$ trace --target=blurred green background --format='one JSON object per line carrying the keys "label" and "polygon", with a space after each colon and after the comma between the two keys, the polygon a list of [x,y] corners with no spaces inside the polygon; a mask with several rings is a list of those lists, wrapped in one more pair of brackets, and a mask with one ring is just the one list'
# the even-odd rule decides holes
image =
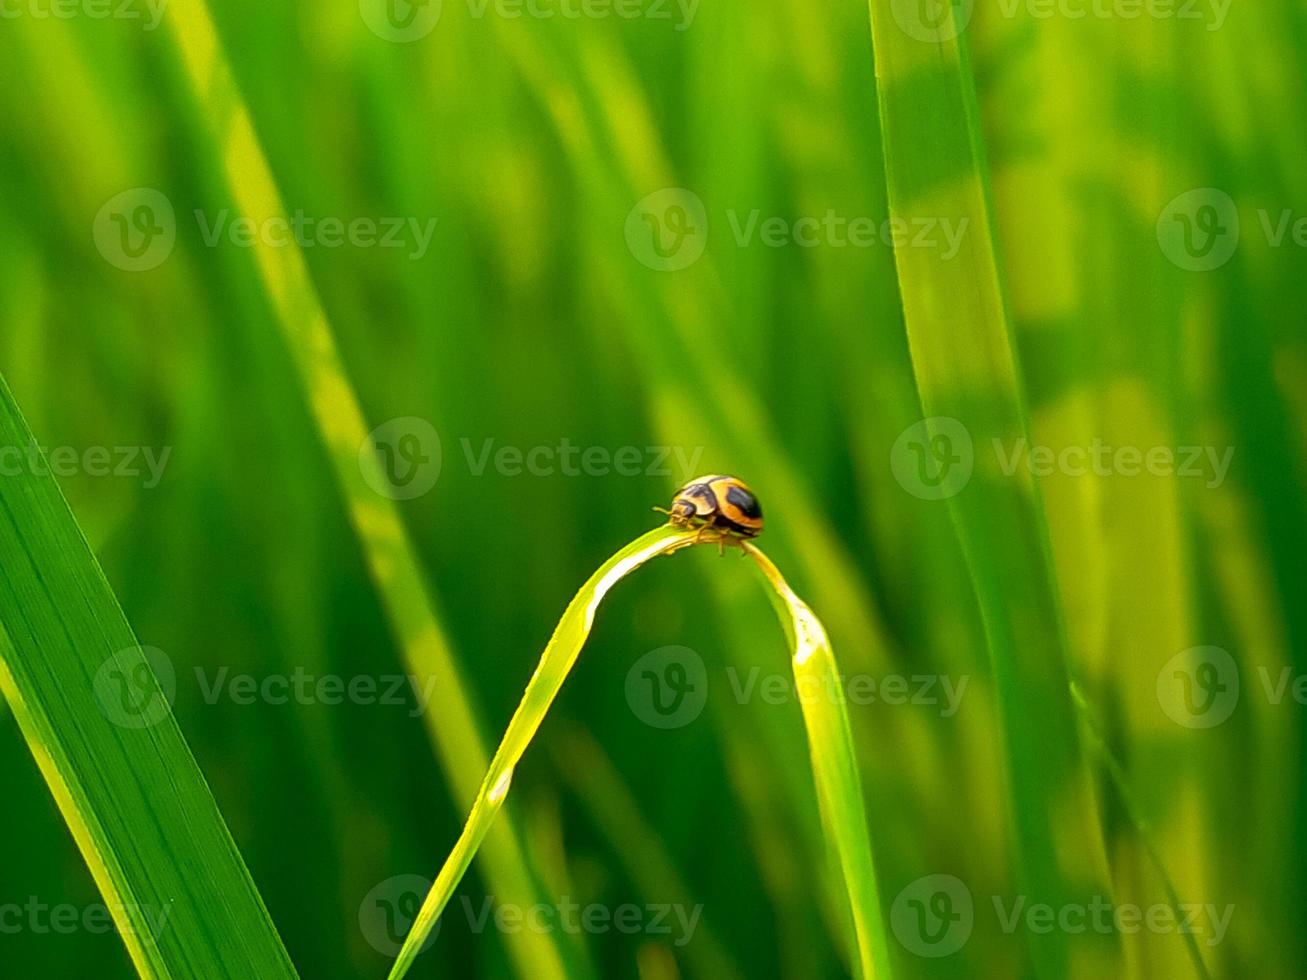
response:
{"label": "blurred green background", "polygon": [[[1003,734],[974,576],[1011,573],[965,562],[948,504],[910,474],[932,453],[907,342],[893,247],[879,234],[858,244],[829,229],[888,217],[875,64],[865,5],[781,1],[585,7],[444,0],[417,6],[214,3],[180,0],[137,19],[8,0],[0,30],[0,368],[43,446],[77,450],[60,483],[142,643],[164,650],[178,674],[174,711],[302,977],[384,977],[389,933],[359,920],[377,894],[401,919],[414,891],[398,875],[434,876],[466,815],[439,760],[411,692],[398,704],[277,704],[204,693],[221,675],[393,678],[411,671],[382,597],[440,624],[487,746],[497,740],[565,603],[602,559],[659,519],[648,510],[698,471],[740,474],[767,510],[766,548],[827,625],[844,668],[883,695],[851,706],[897,977],[1026,976],[1038,920],[1004,924],[1020,900]],[[1054,835],[1061,856],[1102,852],[1109,875],[1079,895],[1147,909],[1174,901],[1200,906],[1194,939],[1211,977],[1306,977],[1304,708],[1293,681],[1306,672],[1307,251],[1293,229],[1307,217],[1307,12],[1300,3],[1187,7],[1194,16],[1072,16],[1080,5],[960,5],[1031,445],[1233,450],[1227,473],[1051,472],[1040,484],[1070,669],[1118,771],[1087,747],[1095,836]],[[700,549],[651,565],[613,593],[573,676],[517,775],[508,807],[545,902],[639,907],[638,928],[548,931],[574,977],[841,977],[852,971],[842,900],[823,844],[797,700],[764,679],[788,677],[786,645],[751,568]],[[93,908],[101,901],[13,722],[1,719],[0,906]],[[530,976],[512,950],[541,936],[474,920],[498,896],[477,862],[413,976]],[[131,962],[111,931],[45,928],[29,911],[0,918],[0,975],[129,977]],[[1066,976],[1200,977],[1179,927],[1074,929],[1065,932]],[[430,490],[396,503],[360,497],[358,435],[399,418],[383,434],[401,455],[418,444]],[[673,645],[703,707],[659,728],[640,658]],[[301,244],[206,233],[266,205],[269,174],[286,211],[315,219]],[[93,446],[169,451],[162,474],[97,475],[81,454]],[[401,247],[333,238],[321,221],[402,220]],[[423,581],[385,577],[397,531],[412,546]],[[159,246],[136,221],[143,187],[162,194]],[[536,453],[534,467],[480,461],[487,447]],[[929,6],[882,4],[907,35]],[[673,910],[658,932],[649,905],[700,913],[686,938]],[[997,479],[992,446],[976,444],[976,480]],[[945,224],[899,247],[947,250]],[[887,703],[881,684],[902,677],[908,703]],[[564,472],[561,443],[592,451]],[[913,933],[914,917],[937,913],[939,930]],[[935,296],[947,332],[950,295]]]}

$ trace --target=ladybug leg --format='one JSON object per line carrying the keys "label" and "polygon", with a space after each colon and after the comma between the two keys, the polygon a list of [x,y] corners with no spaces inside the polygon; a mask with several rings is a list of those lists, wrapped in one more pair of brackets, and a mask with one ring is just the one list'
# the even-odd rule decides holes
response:
{"label": "ladybug leg", "polygon": [[705,523],[699,527],[698,531],[694,539],[694,544],[698,544],[702,542],[711,543],[716,542],[720,544],[723,538],[722,532],[710,524]]}

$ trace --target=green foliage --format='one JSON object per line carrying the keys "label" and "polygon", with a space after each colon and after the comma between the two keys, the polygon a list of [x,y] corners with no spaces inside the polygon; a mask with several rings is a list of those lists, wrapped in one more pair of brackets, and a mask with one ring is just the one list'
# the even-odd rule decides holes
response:
{"label": "green foliage", "polygon": [[[446,0],[431,33],[406,45],[379,37],[357,5],[258,5],[172,0],[157,31],[115,17],[0,19],[0,365],[84,534],[80,540],[48,475],[0,456],[5,534],[59,534],[28,555],[5,546],[0,582],[24,582],[0,607],[14,709],[0,715],[7,834],[0,834],[0,907],[110,905],[115,875],[142,906],[174,895],[179,903],[157,950],[94,929],[0,933],[5,974],[127,978],[142,958],[205,949],[245,976],[280,948],[217,818],[210,791],[300,975],[328,980],[386,975],[409,923],[365,928],[365,913],[414,911],[412,889],[374,901],[378,886],[441,867],[478,791],[489,757],[572,590],[687,477],[732,471],[749,480],[768,514],[762,545],[820,615],[846,674],[851,749],[814,771],[784,643],[754,583],[705,547],[649,567],[610,598],[481,849],[410,976],[854,976],[869,947],[896,977],[1302,975],[1307,719],[1291,684],[1306,671],[1307,279],[1292,223],[1304,215],[1306,22],[1294,5],[1197,5],[1208,19],[1064,15],[1065,4],[875,1],[845,4],[698,4],[692,19],[513,16]],[[168,656],[178,681],[170,717],[145,733],[105,729],[87,686],[99,661],[135,640]],[[1038,931],[995,911],[1101,900],[1143,909],[1180,902],[1235,909],[1222,938],[1166,930]],[[702,908],[694,935],[501,928],[476,913],[564,903]],[[1030,449],[1209,447],[1229,464],[1218,476],[1004,465],[1023,443]],[[172,253],[141,272],[113,263],[98,214],[133,187],[159,191],[176,219]],[[645,723],[625,684],[643,657],[674,644],[702,663],[703,709],[674,728]],[[375,489],[389,421],[415,417],[438,433],[438,475],[427,492],[400,500]],[[236,698],[237,679],[406,679],[400,701]],[[957,880],[971,900],[970,932],[947,956],[911,941],[933,875]],[[652,201],[703,207],[702,255],[673,270],[645,238]],[[935,500],[910,475],[953,430],[922,417],[957,419],[972,445],[971,479]],[[1226,719],[1208,728],[1183,725],[1194,648],[1224,651]],[[322,243],[318,221],[402,219],[406,247]],[[919,246],[883,230],[889,218],[969,220],[955,250]],[[234,225],[301,214],[315,221],[310,245],[242,244]],[[162,471],[100,472],[85,452],[148,447]],[[95,643],[25,648],[26,623],[94,630]],[[856,753],[876,877],[848,870],[863,862],[848,757]],[[110,834],[119,868],[84,858],[92,832]],[[876,232],[858,246],[827,239],[862,217]],[[69,798],[100,820],[68,835]]]}

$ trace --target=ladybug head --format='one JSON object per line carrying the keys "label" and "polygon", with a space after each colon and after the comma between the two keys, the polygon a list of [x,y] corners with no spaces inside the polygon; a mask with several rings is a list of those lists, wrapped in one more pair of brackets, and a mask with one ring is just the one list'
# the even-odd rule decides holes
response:
{"label": "ladybug head", "polygon": [[691,501],[683,497],[679,497],[672,502],[670,514],[675,518],[686,519],[693,517],[697,512],[695,504]]}

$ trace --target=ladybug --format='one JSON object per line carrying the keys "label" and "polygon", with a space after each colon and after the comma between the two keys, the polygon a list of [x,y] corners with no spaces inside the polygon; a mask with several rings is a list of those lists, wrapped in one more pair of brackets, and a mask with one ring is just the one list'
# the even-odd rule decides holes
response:
{"label": "ladybug", "polygon": [[710,475],[691,480],[675,493],[669,510],[656,509],[669,515],[672,526],[699,529],[701,538],[710,528],[719,532],[716,538],[719,544],[729,538],[754,538],[763,530],[763,514],[757,498],[745,483],[736,477],[724,475]]}

